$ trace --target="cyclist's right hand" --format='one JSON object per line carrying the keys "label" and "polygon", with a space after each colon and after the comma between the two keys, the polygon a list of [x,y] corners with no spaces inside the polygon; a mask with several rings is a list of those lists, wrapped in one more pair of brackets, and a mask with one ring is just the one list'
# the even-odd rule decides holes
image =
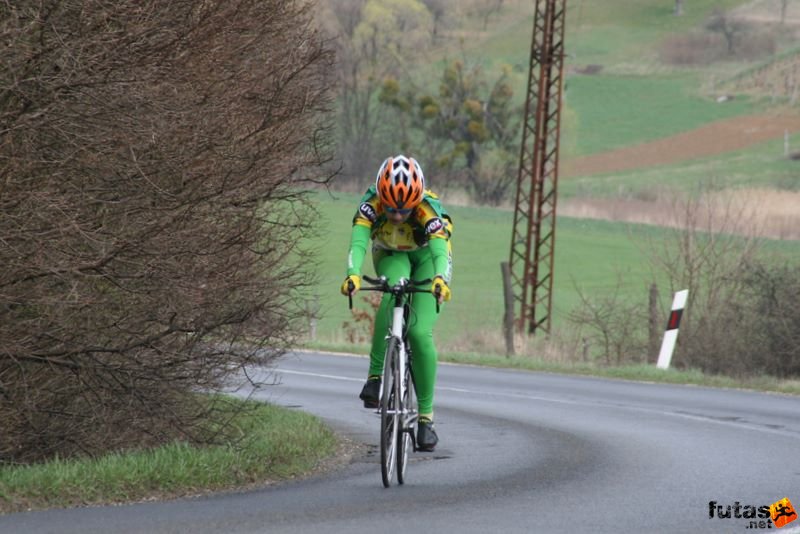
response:
{"label": "cyclist's right hand", "polygon": [[357,275],[348,275],[344,281],[341,287],[341,293],[346,296],[352,294],[356,292],[360,289],[361,285],[361,277]]}

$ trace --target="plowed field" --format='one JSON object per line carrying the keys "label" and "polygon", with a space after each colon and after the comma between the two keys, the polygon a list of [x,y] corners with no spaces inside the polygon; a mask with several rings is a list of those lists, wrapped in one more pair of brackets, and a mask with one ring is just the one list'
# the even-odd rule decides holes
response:
{"label": "plowed field", "polygon": [[800,115],[753,115],[733,118],[712,123],[694,130],[651,142],[565,161],[560,175],[566,177],[626,171],[641,168],[665,165],[697,158],[707,157],[746,148],[749,146],[783,136],[787,130],[790,134],[800,132]]}

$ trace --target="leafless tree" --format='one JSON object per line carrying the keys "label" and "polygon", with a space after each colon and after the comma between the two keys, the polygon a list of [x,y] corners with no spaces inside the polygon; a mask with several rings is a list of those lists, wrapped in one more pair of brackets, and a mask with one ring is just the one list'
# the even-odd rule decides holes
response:
{"label": "leafless tree", "polygon": [[356,46],[356,31],[362,19],[362,10],[366,0],[351,1],[339,0],[331,0],[332,11],[338,14],[334,20],[338,23],[329,29],[330,33],[335,36],[333,42],[336,49],[338,82],[341,107],[339,123],[342,156],[345,162],[344,171],[347,176],[367,176],[376,156],[373,151],[375,133],[381,117],[371,103],[380,84],[380,76],[374,76],[369,70],[370,62],[378,63],[376,58],[377,48],[370,49]]}
{"label": "leafless tree", "polygon": [[[711,184],[702,186],[697,195],[674,199],[672,229],[640,229],[653,272],[653,278],[662,286],[660,312],[650,311],[650,319],[656,318],[662,326],[666,324],[671,298],[675,291],[687,289],[690,295],[683,314],[674,366],[741,378],[765,375],[782,378],[800,377],[800,309],[796,304],[800,295],[800,270],[795,259],[767,253],[757,236],[759,232],[751,207],[732,202],[734,198],[715,193]],[[593,295],[577,287],[580,304],[567,317],[595,354],[608,364],[645,361],[640,357],[646,344],[648,324],[646,307],[634,297],[622,294],[624,277],[620,276],[615,286]]]}
{"label": "leafless tree", "polygon": [[456,8],[456,3],[452,0],[422,0],[422,1],[431,13],[433,21],[432,36],[434,40],[440,37],[440,31],[448,16],[452,16]]}
{"label": "leafless tree", "polygon": [[343,172],[345,178],[357,178],[359,187],[363,187],[363,178],[374,173],[376,165],[387,155],[386,150],[395,151],[399,149],[392,138],[396,120],[387,116],[387,110],[375,104],[385,77],[409,74],[411,58],[417,58],[432,42],[432,16],[419,0],[395,0],[388,2],[373,0],[329,0],[325,18],[326,29],[332,37],[336,48],[337,62],[336,66],[339,109],[338,126],[341,140],[340,149],[344,161]]}
{"label": "leafless tree", "polygon": [[504,0],[491,0],[483,1],[483,0],[476,3],[475,11],[482,20],[482,25],[484,32],[488,27],[489,19],[494,15],[499,13],[503,9]]}
{"label": "leafless tree", "polygon": [[618,273],[616,283],[611,291],[601,296],[593,296],[575,283],[575,288],[581,303],[568,314],[567,319],[581,334],[587,345],[586,351],[592,350],[605,365],[620,365],[647,362],[647,329],[642,327],[647,325],[648,313],[643,301],[637,301],[624,294],[627,276],[623,273]]}
{"label": "leafless tree", "polygon": [[293,335],[293,321],[301,312],[294,302],[308,281],[301,236],[310,230],[300,189],[303,180],[322,179],[315,167],[325,155],[327,92],[331,57],[310,22],[309,5],[293,0],[155,0],[0,0],[0,148],[0,378],[0,462],[17,462],[157,444],[176,438],[209,439],[199,425],[210,404],[197,401],[197,391],[220,389],[247,364],[267,362],[282,352]]}
{"label": "leafless tree", "polygon": [[748,25],[745,21],[734,18],[727,12],[716,8],[709,18],[706,23],[706,28],[712,32],[721,33],[726,40],[728,54],[732,55],[736,53],[736,43],[740,36],[748,30]]}

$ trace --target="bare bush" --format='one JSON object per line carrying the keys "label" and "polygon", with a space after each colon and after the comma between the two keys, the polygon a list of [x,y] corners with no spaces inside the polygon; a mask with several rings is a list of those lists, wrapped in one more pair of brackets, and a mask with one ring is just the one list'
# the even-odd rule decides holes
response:
{"label": "bare bush", "polygon": [[709,373],[727,375],[741,378],[764,375],[785,378],[800,376],[800,329],[797,325],[800,318],[796,305],[797,299],[800,295],[800,270],[787,264],[782,266],[772,261],[757,259],[740,266],[736,275],[728,284],[735,284],[738,290],[725,306],[714,310],[706,309],[701,317],[696,315],[682,348],[687,364]]}
{"label": "bare bush", "polygon": [[746,34],[741,38],[737,48],[737,56],[743,59],[754,60],[774,55],[777,50],[777,45],[774,33],[768,30],[753,31]]}
{"label": "bare bush", "polygon": [[754,370],[757,366],[752,359],[750,339],[752,333],[750,327],[743,325],[737,330],[738,318],[747,305],[743,295],[745,284],[743,266],[750,264],[757,258],[760,243],[756,236],[759,230],[745,207],[730,201],[724,203],[705,192],[694,197],[676,201],[673,210],[676,228],[669,231],[671,235],[662,241],[651,243],[650,256],[656,280],[668,280],[670,290],[659,293],[671,296],[676,290],[688,289],[689,297],[683,315],[678,348],[673,362],[676,367],[698,368],[707,372],[738,375],[745,369]]}
{"label": "bare bush", "polygon": [[750,342],[748,364],[739,372],[750,373],[761,373],[778,377],[800,377],[800,309],[797,305],[800,300],[800,269],[794,264],[787,262],[782,264],[775,262],[768,264],[757,262],[746,266],[743,270],[744,278],[744,300],[746,304],[746,312],[738,316],[735,325]]}
{"label": "bare bush", "polygon": [[754,60],[773,55],[777,48],[775,37],[770,31],[752,28],[748,30],[740,29],[734,32],[729,31],[725,34],[720,29],[718,33],[697,32],[681,35],[672,35],[666,38],[661,44],[659,50],[660,57],[663,62],[674,65],[694,65],[701,66],[728,59]]}
{"label": "bare bush", "polygon": [[298,241],[309,228],[298,183],[314,178],[325,131],[318,114],[326,109],[328,53],[309,22],[308,6],[292,1],[267,0],[138,2],[134,0],[26,0],[0,4],[5,45],[0,50],[0,285],[0,462],[28,461],[162,443],[176,437],[201,438],[196,424],[206,408],[192,402],[196,391],[218,389],[245,364],[264,362],[281,353],[293,334],[293,320],[302,313],[293,300],[308,282]]}
{"label": "bare bush", "polygon": [[724,39],[720,36],[704,33],[691,33],[684,35],[673,35],[666,38],[660,47],[660,58],[666,63],[676,65],[707,65],[723,57],[725,48]]}
{"label": "bare bush", "polygon": [[[749,206],[735,201],[735,195],[722,196],[714,194],[711,184],[703,187],[695,197],[674,199],[672,228],[657,233],[646,232],[653,278],[663,284],[660,293],[668,299],[678,290],[688,289],[689,298],[682,316],[680,335],[673,365],[679,368],[696,368],[708,373],[742,377],[765,375],[788,378],[800,376],[800,312],[796,304],[800,296],[800,269],[794,264],[766,257],[761,250],[757,220]],[[666,313],[648,312],[637,298],[621,297],[624,277],[620,277],[614,289],[600,296],[590,295],[578,288],[581,304],[567,316],[575,334],[585,338],[594,356],[609,365],[647,361],[639,355],[646,353],[648,319],[664,325]],[[668,310],[668,302],[661,302],[657,309]]]}
{"label": "bare bush", "polygon": [[647,361],[648,325],[648,311],[643,301],[632,300],[621,292],[625,284],[624,275],[620,274],[612,292],[600,297],[592,297],[584,290],[576,286],[581,303],[567,315],[567,319],[581,335],[584,342],[585,358],[598,358],[606,365],[621,365],[633,363],[643,363]]}
{"label": "bare bush", "polygon": [[378,293],[371,293],[364,295],[361,299],[367,308],[362,308],[356,306],[351,309],[352,320],[342,322],[342,330],[345,334],[346,339],[350,344],[363,343],[367,343],[371,341],[374,328],[374,321],[382,299],[382,295]]}

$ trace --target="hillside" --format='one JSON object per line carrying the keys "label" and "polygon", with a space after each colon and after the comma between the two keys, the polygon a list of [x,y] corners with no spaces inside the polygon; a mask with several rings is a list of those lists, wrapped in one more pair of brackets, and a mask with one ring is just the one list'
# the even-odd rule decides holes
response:
{"label": "hillside", "polygon": [[[668,190],[694,193],[700,184],[713,181],[715,189],[734,189],[736,199],[772,199],[758,208],[759,217],[775,226],[764,235],[800,238],[791,228],[800,227],[800,215],[794,215],[795,194],[800,188],[800,162],[790,157],[800,151],[800,71],[800,2],[790,1],[781,21],[780,2],[773,0],[693,0],[685,3],[683,17],[673,15],[674,1],[606,0],[599,2],[576,0],[567,2],[565,95],[562,119],[560,204],[563,214],[650,222],[626,212],[656,213],[664,210]],[[443,60],[458,59],[481,66],[490,78],[506,64],[515,71],[515,96],[524,99],[534,6],[528,0],[424,2],[427,6],[449,7],[438,20],[431,46],[403,59],[402,71],[413,74],[415,83],[436,92]],[[751,37],[755,44],[740,54],[727,54],[722,33],[709,29],[710,16],[719,8],[729,20],[747,23],[737,38]],[[669,63],[668,46],[703,43],[719,49],[694,63]],[[760,192],[750,196],[743,191]]]}
{"label": "hillside", "polygon": [[792,107],[797,104],[800,97],[800,50],[758,66],[744,72],[721,84],[720,89],[730,93],[743,94],[754,96],[767,96],[772,99],[787,100]]}

